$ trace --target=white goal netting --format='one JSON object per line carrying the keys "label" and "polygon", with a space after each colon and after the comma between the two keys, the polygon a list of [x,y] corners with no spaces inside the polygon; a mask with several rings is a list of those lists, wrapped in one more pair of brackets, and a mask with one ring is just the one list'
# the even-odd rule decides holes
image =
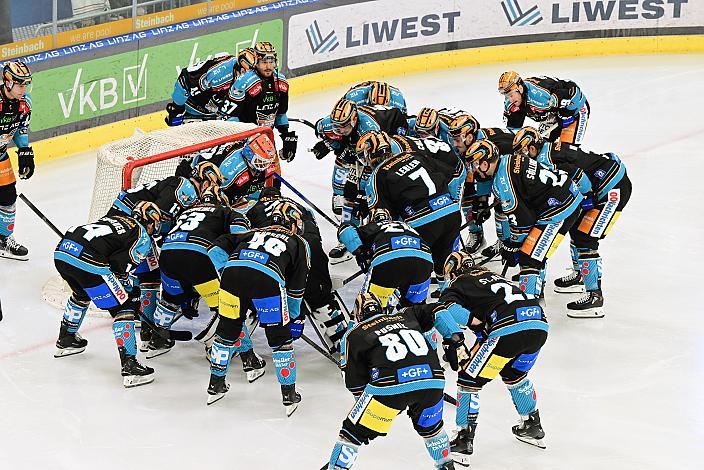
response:
{"label": "white goal netting", "polygon": [[[204,121],[190,123],[147,133],[137,130],[133,136],[103,145],[98,151],[95,179],[90,210],[87,221],[93,222],[106,214],[120,191],[173,175],[179,162],[195,153],[229,142],[240,141],[257,132],[257,126],[246,123],[222,121]],[[58,275],[49,279],[43,288],[42,297],[45,301],[56,308],[63,309],[70,294],[70,289]],[[102,312],[91,305],[91,313]]]}

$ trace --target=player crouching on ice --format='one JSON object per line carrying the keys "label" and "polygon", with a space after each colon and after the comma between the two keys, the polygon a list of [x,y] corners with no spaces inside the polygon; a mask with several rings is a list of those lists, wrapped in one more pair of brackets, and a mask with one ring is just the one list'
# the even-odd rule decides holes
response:
{"label": "player crouching on ice", "polygon": [[360,446],[387,434],[396,415],[407,409],[415,430],[422,437],[436,469],[455,469],[450,456],[449,439],[443,427],[443,401],[444,375],[436,352],[429,346],[422,333],[434,327],[434,318],[430,311],[413,307],[394,314],[386,314],[378,297],[370,292],[359,294],[356,300],[353,315],[358,323],[347,332],[344,356],[346,360],[343,366],[346,388],[356,397],[356,402],[343,423],[328,464],[327,469],[350,469],[354,464]]}
{"label": "player crouching on ice", "polygon": [[154,248],[153,235],[159,233],[161,221],[161,212],[153,202],[141,201],[135,205],[130,216],[126,215],[106,216],[93,223],[70,229],[55,249],[54,258],[57,271],[69,286],[72,293],[66,304],[54,356],[59,357],[82,353],[88,342],[77,333],[91,301],[99,308],[107,310],[113,318],[113,330],[122,366],[123,383],[126,388],[153,382],[154,370],[137,362],[137,348],[135,330],[135,318],[139,308],[140,289],[133,284],[132,272]]}
{"label": "player crouching on ice", "polygon": [[264,329],[269,346],[273,349],[273,358],[287,416],[293,414],[302,398],[295,390],[296,374],[296,362],[292,343],[295,335],[301,336],[293,321],[299,317],[301,303],[310,266],[310,251],[307,243],[300,235],[304,230],[301,213],[292,205],[285,202],[274,209],[273,223],[271,227],[255,229],[241,234],[229,234],[218,237],[208,253],[217,265],[224,266],[221,279],[219,298],[219,320],[211,352],[211,375],[208,390],[208,405],[223,397],[229,388],[225,380],[231,358],[236,350],[244,319],[250,311],[255,313]]}

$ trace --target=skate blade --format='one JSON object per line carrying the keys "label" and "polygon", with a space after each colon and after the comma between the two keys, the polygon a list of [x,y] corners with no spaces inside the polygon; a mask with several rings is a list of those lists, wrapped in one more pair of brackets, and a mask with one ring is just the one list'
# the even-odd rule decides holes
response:
{"label": "skate blade", "polygon": [[22,256],[14,255],[4,252],[0,252],[0,258],[4,258],[13,260],[22,261],[28,261],[29,257],[29,255]]}
{"label": "skate blade", "polygon": [[334,265],[342,263],[351,260],[353,257],[352,253],[346,252],[342,257],[336,258],[329,257],[329,263],[330,265]]}
{"label": "skate blade", "polygon": [[261,369],[256,369],[249,371],[246,372],[247,379],[249,383],[252,383],[265,374],[265,369],[263,368]]}
{"label": "skate blade", "polygon": [[577,319],[604,318],[605,314],[602,306],[590,309],[582,310],[568,310],[566,314],[568,317]]}
{"label": "skate blade", "polygon": [[64,357],[65,357],[78,354],[83,352],[86,348],[84,347],[82,348],[76,348],[72,349],[62,348],[56,348],[54,355],[55,358]]}
{"label": "skate blade", "polygon": [[207,401],[207,405],[210,405],[215,403],[225,397],[226,393],[227,392],[223,393],[219,393],[212,395],[209,394],[208,397]]}
{"label": "skate blade", "polygon": [[464,467],[470,467],[470,456],[466,454],[454,452],[452,452],[451,455],[452,460],[457,464]]}
{"label": "skate blade", "polygon": [[167,348],[165,349],[148,349],[146,352],[146,357],[147,359],[151,359],[167,353],[173,348]]}
{"label": "skate blade", "polygon": [[543,440],[544,439],[536,439],[528,437],[523,437],[515,436],[519,441],[535,446],[542,449],[546,449],[546,446]]}
{"label": "skate blade", "polygon": [[123,384],[125,388],[131,388],[153,382],[154,378],[154,373],[148,375],[142,376],[123,376]]}
{"label": "skate blade", "polygon": [[577,285],[566,287],[561,287],[555,286],[553,291],[557,293],[574,294],[585,293],[584,287],[581,283]]}
{"label": "skate blade", "polygon": [[285,406],[286,416],[289,417],[295,412],[298,407],[299,403],[294,403],[290,405],[283,405]]}

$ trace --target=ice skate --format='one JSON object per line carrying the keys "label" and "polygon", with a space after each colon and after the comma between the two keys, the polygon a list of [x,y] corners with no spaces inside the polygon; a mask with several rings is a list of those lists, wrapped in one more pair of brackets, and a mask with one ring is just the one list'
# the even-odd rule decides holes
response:
{"label": "ice skate", "polygon": [[520,424],[512,427],[512,431],[516,438],[521,441],[538,447],[543,449],[547,448],[546,447],[542,439],[546,436],[540,423],[539,410],[534,410],[525,421],[522,417]]}
{"label": "ice skate", "polygon": [[56,350],[54,354],[55,358],[79,354],[85,350],[88,342],[77,333],[69,333],[67,330],[67,326],[62,323],[59,336],[56,343]]}
{"label": "ice skate", "polygon": [[252,383],[265,374],[265,369],[266,363],[253,349],[240,354],[243,365],[243,369],[246,374],[248,382]]}
{"label": "ice skate", "polygon": [[567,304],[567,316],[573,318],[601,318],[605,316],[603,305],[603,296],[601,290],[586,292],[583,296],[576,300]]}
{"label": "ice skate", "polygon": [[295,384],[290,385],[281,385],[281,389],[283,401],[287,417],[290,417],[294,413],[298,406],[301,401],[301,396],[295,389]]}
{"label": "ice skate", "polygon": [[0,236],[0,257],[17,260],[24,261],[29,259],[28,253],[28,249],[22,245],[17,242],[11,234],[10,236],[6,237]]}
{"label": "ice skate", "polygon": [[450,448],[453,461],[462,466],[469,467],[470,465],[470,456],[473,452],[473,440],[476,428],[476,424],[470,426],[467,428],[460,428],[454,431],[453,435],[450,441]]}
{"label": "ice skate", "polygon": [[580,293],[584,292],[584,285],[580,271],[570,270],[570,273],[560,278],[554,280],[554,291],[558,293]]}
{"label": "ice skate", "polygon": [[229,389],[229,384],[226,384],[225,377],[217,376],[211,374],[210,381],[207,392],[208,392],[208,396],[207,405],[210,405],[218,401],[223,398]]}

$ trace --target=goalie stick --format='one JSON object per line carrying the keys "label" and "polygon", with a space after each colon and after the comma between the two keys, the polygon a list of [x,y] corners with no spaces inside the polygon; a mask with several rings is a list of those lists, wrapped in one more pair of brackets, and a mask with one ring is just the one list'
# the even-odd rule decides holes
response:
{"label": "goalie stick", "polygon": [[[164,339],[171,339],[175,341],[189,341],[192,337],[192,333],[189,331],[173,330],[167,330],[161,327],[157,327],[151,320],[142,315],[141,311],[137,311],[138,314],[142,323],[147,325],[151,330]],[[63,240],[64,234],[22,193],[21,193],[17,196],[43,221]]]}

